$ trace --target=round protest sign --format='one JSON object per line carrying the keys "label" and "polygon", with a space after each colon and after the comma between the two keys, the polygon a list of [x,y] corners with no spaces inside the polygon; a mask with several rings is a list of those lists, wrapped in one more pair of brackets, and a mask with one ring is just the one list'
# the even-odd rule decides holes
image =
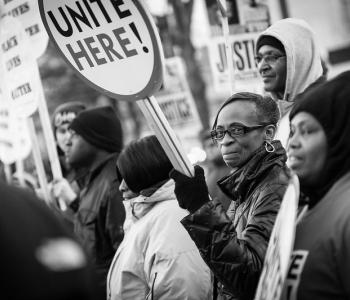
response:
{"label": "round protest sign", "polygon": [[153,95],[160,87],[162,83],[162,55],[160,40],[151,16],[141,1],[131,0],[88,1],[84,0],[71,1],[67,0],[39,0],[39,7],[42,19],[50,38],[55,42],[57,47],[67,61],[77,73],[82,78],[91,86],[103,93],[119,100],[139,100]]}

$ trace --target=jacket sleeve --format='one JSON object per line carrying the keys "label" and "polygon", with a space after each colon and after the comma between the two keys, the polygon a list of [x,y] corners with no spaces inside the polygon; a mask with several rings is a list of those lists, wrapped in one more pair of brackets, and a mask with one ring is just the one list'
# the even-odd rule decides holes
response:
{"label": "jacket sleeve", "polygon": [[114,250],[117,250],[119,246],[123,239],[124,235],[123,225],[125,220],[125,210],[124,206],[122,202],[122,196],[118,188],[119,186],[118,182],[113,182],[109,195],[109,198],[107,202],[107,207],[105,225],[106,231],[110,239],[113,246]]}
{"label": "jacket sleeve", "polygon": [[199,249],[203,258],[224,287],[236,297],[247,299],[253,298],[262,268],[267,247],[275,219],[278,212],[285,188],[280,192],[270,189],[266,189],[259,193],[247,219],[247,223],[239,239],[232,220],[229,219],[222,206],[217,200],[211,201],[203,206],[193,214],[186,217],[181,221],[184,226]]}

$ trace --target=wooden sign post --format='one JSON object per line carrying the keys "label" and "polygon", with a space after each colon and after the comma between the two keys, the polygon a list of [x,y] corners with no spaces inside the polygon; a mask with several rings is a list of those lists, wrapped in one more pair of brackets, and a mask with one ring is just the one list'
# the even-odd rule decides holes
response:
{"label": "wooden sign post", "polygon": [[234,65],[232,46],[232,40],[230,40],[229,25],[228,20],[227,7],[226,0],[217,0],[218,5],[222,18],[222,27],[225,44],[226,62],[227,62],[229,79],[230,92],[232,95],[235,91]]}

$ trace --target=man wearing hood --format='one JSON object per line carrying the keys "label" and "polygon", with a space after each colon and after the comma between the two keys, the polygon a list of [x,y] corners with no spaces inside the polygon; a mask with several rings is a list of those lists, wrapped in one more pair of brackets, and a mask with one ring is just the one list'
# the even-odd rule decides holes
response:
{"label": "man wearing hood", "polygon": [[315,38],[315,35],[311,28],[304,20],[292,18],[286,18],[276,22],[259,35],[256,45],[256,61],[258,69],[263,81],[265,91],[270,93],[273,99],[277,101],[282,117],[275,137],[280,140],[285,147],[289,132],[288,114],[293,104],[296,96],[304,92],[310,87],[325,80],[323,73],[322,61],[319,47]]}

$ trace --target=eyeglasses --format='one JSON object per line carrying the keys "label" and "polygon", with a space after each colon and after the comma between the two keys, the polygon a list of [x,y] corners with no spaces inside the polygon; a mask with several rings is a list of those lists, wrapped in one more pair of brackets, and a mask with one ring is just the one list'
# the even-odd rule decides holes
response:
{"label": "eyeglasses", "polygon": [[261,63],[263,59],[267,64],[275,64],[279,58],[287,56],[285,55],[268,54],[266,54],[268,55],[259,55],[255,57],[254,58],[257,65]]}
{"label": "eyeglasses", "polygon": [[226,130],[222,129],[216,129],[211,131],[211,136],[213,141],[215,142],[223,139],[226,133],[228,133],[230,137],[235,138],[243,136],[248,133],[259,128],[266,126],[266,124],[260,124],[262,125],[252,126],[250,127],[242,125],[236,125],[232,126]]}

